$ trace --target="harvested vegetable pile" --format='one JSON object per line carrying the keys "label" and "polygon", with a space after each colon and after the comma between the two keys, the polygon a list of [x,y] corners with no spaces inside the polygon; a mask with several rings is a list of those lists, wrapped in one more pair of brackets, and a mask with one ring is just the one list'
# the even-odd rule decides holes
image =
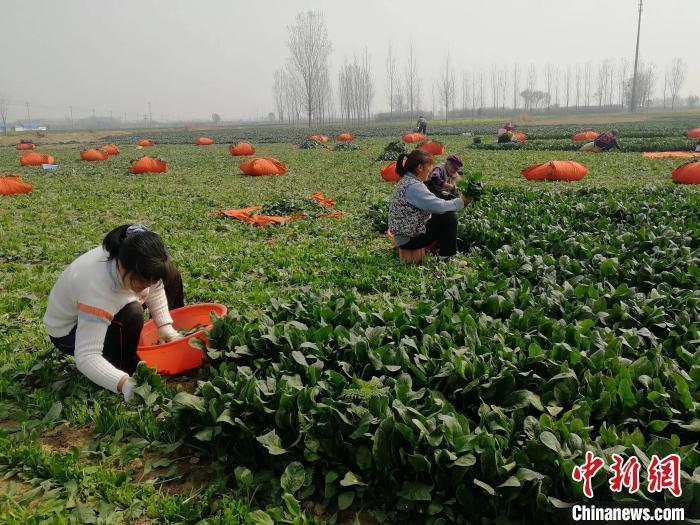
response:
{"label": "harvested vegetable pile", "polygon": [[401,141],[392,141],[387,145],[377,159],[379,161],[396,161],[401,153],[408,153],[405,144]]}
{"label": "harvested vegetable pile", "polygon": [[351,142],[341,142],[339,143],[338,143],[334,146],[333,151],[341,151],[339,152],[348,151],[353,151],[360,150],[359,146]]}
{"label": "harvested vegetable pile", "polygon": [[299,149],[307,150],[314,149],[324,149],[325,146],[320,142],[316,140],[308,138],[304,140],[299,144]]}

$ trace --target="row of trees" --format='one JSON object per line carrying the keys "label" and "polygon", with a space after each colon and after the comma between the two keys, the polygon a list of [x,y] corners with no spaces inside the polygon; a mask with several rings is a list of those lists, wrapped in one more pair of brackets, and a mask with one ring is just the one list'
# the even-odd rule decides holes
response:
{"label": "row of trees", "polygon": [[[561,68],[548,63],[540,73],[533,64],[524,72],[518,63],[514,63],[510,68],[493,65],[488,72],[483,69],[472,72],[463,71],[461,75],[460,91],[458,95],[456,74],[448,55],[440,75],[434,82],[433,90],[437,94],[441,111],[446,115],[452,114],[457,106],[463,111],[486,108],[499,112],[523,110],[528,111],[558,108],[597,108],[601,109],[618,108],[622,110],[630,107],[632,72],[627,60],[614,61],[606,58],[595,67],[591,62]],[[663,108],[675,109],[679,101],[679,95],[687,75],[687,65],[678,57],[666,68],[663,79]],[[637,87],[637,109],[649,109],[653,103],[658,74],[656,66],[651,63],[642,63],[638,70]],[[387,86],[392,84],[392,70],[387,66]]]}
{"label": "row of trees", "polygon": [[[525,69],[521,64],[458,71],[448,52],[439,74],[429,79],[431,113],[447,117],[486,112],[500,114],[517,111],[538,112],[560,110],[596,109],[602,111],[631,109],[632,68],[628,60],[604,59],[596,64],[589,62],[561,67],[549,64],[539,69],[533,64]],[[340,67],[337,82],[338,107],[335,108],[329,70],[329,60],[332,47],[323,14],[309,11],[297,15],[294,24],[288,27],[288,45],[290,57],[286,66],[275,73],[273,87],[277,117],[280,122],[299,122],[303,118],[308,124],[325,122],[336,115],[347,121],[365,121],[371,119],[375,90],[368,51],[345,60]],[[421,72],[416,52],[410,44],[404,61],[400,61],[390,44],[385,63],[385,88],[389,106],[389,118],[409,116],[413,119],[424,107],[425,77]],[[687,64],[677,57],[664,71],[660,102],[655,99],[661,74],[653,63],[641,63],[637,76],[637,110],[648,110],[655,102],[672,111],[679,105],[681,91],[687,76]],[[691,106],[700,102],[696,97],[689,97],[687,101]]]}

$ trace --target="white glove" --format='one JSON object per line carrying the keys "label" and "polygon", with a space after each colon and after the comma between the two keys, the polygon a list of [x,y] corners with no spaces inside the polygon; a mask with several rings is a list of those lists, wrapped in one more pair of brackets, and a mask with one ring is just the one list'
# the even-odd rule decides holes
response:
{"label": "white glove", "polygon": [[159,339],[164,342],[168,342],[184,338],[178,331],[174,329],[172,324],[167,324],[158,328]]}
{"label": "white glove", "polygon": [[130,376],[122,386],[122,393],[126,402],[129,403],[133,397],[134,384],[132,379]]}

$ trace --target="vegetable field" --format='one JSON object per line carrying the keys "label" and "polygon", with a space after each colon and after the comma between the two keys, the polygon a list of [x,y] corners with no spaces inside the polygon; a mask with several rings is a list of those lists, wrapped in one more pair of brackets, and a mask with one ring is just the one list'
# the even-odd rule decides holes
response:
{"label": "vegetable field", "polygon": [[[257,129],[207,132],[218,144],[196,148],[191,133],[152,134],[157,145],[137,152],[135,136],[113,136],[122,153],[101,162],[81,162],[77,145],[43,146],[37,150],[55,157],[59,169],[20,168],[15,148],[0,148],[0,173],[18,173],[34,187],[30,194],[0,197],[0,523],[200,523],[204,524],[333,523],[556,523],[568,518],[565,509],[586,499],[572,474],[590,450],[611,466],[613,453],[641,460],[643,489],[634,494],[611,492],[606,471],[594,476],[595,504],[684,506],[687,518],[700,519],[700,186],[672,184],[670,172],[686,160],[642,158],[638,152],[682,148],[690,123],[670,121],[647,126],[619,125],[626,151],[598,155],[571,151],[573,127],[543,126],[523,130],[533,139],[518,147],[500,147],[488,136],[480,146],[455,131],[430,136],[464,159],[464,174],[481,173],[482,197],[460,215],[459,246],[469,264],[463,268],[429,258],[419,266],[402,266],[384,233],[392,185],[379,177],[385,146],[401,136],[398,128],[355,130],[355,146],[299,148],[309,130]],[[139,221],[161,234],[183,276],[187,302],[223,302],[230,313],[213,324],[205,366],[184,376],[164,378],[141,366],[134,405],[89,383],[51,344],[41,322],[50,289],[65,265],[97,244],[114,225]],[[244,177],[223,141],[254,143],[257,156],[278,158],[290,168],[286,176]],[[646,470],[653,456],[680,455],[682,496],[646,491]],[[585,179],[572,183],[525,181],[520,169],[551,160],[578,160],[590,169]],[[266,213],[308,215],[288,224],[257,227],[212,212],[262,205]],[[167,160],[168,173],[130,175],[128,162],[144,153]],[[321,191],[343,215],[327,218],[309,194]],[[329,137],[345,130],[322,129]]]}

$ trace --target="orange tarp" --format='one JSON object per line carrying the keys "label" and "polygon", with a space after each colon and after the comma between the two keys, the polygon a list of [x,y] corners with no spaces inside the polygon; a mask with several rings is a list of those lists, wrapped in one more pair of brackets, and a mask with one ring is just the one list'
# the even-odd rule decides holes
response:
{"label": "orange tarp", "polygon": [[645,158],[700,158],[700,152],[647,152],[640,154]]}
{"label": "orange tarp", "polygon": [[[304,214],[296,214],[289,216],[276,216],[262,215],[253,213],[263,208],[261,206],[251,206],[246,208],[227,210],[220,212],[214,212],[210,215],[224,215],[231,218],[259,226],[264,226],[270,224],[279,224],[288,223],[297,218],[304,218]],[[330,207],[335,204],[335,200],[330,198],[326,198],[322,192],[315,192],[310,195],[325,207]],[[321,217],[327,217],[336,218],[341,216],[343,212],[335,211],[319,215]]]}

